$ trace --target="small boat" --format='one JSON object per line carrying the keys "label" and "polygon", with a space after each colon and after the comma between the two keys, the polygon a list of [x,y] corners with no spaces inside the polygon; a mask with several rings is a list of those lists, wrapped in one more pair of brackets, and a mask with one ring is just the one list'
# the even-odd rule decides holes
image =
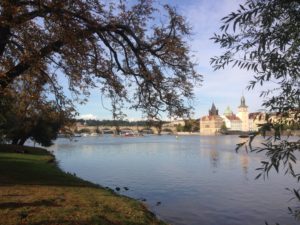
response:
{"label": "small boat", "polygon": [[251,136],[249,135],[239,135],[240,138],[249,138]]}
{"label": "small boat", "polygon": [[69,137],[65,134],[59,133],[57,136],[57,138],[66,138]]}
{"label": "small boat", "polygon": [[127,132],[123,135],[126,137],[133,137],[134,135],[134,133],[131,133]]}
{"label": "small boat", "polygon": [[131,131],[127,131],[125,132],[121,132],[120,135],[124,137],[132,137],[136,135]]}

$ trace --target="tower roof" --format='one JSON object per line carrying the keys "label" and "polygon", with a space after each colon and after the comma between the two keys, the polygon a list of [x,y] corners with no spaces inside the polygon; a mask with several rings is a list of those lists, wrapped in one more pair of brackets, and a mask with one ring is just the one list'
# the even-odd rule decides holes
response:
{"label": "tower roof", "polygon": [[210,116],[214,116],[218,115],[218,111],[214,103],[212,103],[212,106],[210,110],[209,109],[209,114]]}
{"label": "tower roof", "polygon": [[225,116],[229,116],[233,114],[233,113],[229,106],[227,106],[227,108],[225,110],[224,114]]}
{"label": "tower roof", "polygon": [[212,110],[216,110],[216,107],[214,103],[212,103],[211,111]]}
{"label": "tower roof", "polygon": [[246,107],[244,108],[248,107],[245,103],[245,98],[243,95],[241,98],[241,103],[239,107]]}

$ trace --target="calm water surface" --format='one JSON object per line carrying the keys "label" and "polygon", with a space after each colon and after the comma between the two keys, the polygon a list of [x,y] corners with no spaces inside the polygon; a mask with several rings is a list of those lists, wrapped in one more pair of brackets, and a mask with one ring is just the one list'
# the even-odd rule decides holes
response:
{"label": "calm water surface", "polygon": [[[129,138],[105,136],[99,137],[82,137],[76,142],[65,139],[58,139],[55,145],[51,148],[59,161],[60,166],[63,170],[73,173],[82,178],[111,188],[122,187],[120,193],[137,199],[146,199],[146,205],[160,218],[172,224],[179,225],[242,225],[264,224],[265,220],[272,224],[278,223],[283,224],[299,224],[288,213],[287,207],[294,203],[288,201],[292,196],[284,188],[289,187],[295,187],[295,181],[287,176],[271,174],[268,180],[254,179],[257,174],[255,170],[263,159],[263,155],[253,154],[247,154],[243,151],[237,154],[234,150],[235,144],[241,142],[237,136],[182,136],[177,139],[173,136],[153,136]],[[123,187],[129,187],[127,192]],[[157,202],[162,202],[158,206]]]}

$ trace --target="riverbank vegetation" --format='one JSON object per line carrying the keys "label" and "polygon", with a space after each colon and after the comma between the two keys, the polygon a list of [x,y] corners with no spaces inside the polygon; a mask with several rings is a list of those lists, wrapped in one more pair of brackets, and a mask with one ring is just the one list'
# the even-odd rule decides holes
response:
{"label": "riverbank vegetation", "polygon": [[0,145],[0,224],[12,225],[23,224],[45,224],[49,225],[56,224],[64,225],[71,224],[79,225],[86,224],[146,224],[166,224],[156,219],[152,213],[147,210],[143,204],[127,197],[117,195],[111,190],[105,189],[76,177],[76,176],[62,172],[57,166],[54,156],[45,150],[40,148],[36,148],[13,145]]}
{"label": "riverbank vegetation", "polygon": [[177,124],[176,127],[176,131],[179,132],[199,132],[200,128],[200,126],[199,128],[200,123],[199,119],[191,119],[187,120],[184,120],[184,125],[180,124]]}
{"label": "riverbank vegetation", "polygon": [[261,162],[261,168],[258,168],[259,173],[257,177],[268,177],[269,171],[274,170],[278,172],[282,169],[286,174],[295,178],[298,182],[297,187],[290,189],[298,206],[289,208],[290,213],[300,220],[300,193],[299,186],[300,176],[299,171],[295,171],[298,160],[297,156],[300,150],[300,139],[290,139],[286,137],[282,137],[282,130],[287,129],[298,129],[300,122],[300,63],[299,59],[300,45],[299,39],[300,35],[300,2],[295,0],[272,0],[268,1],[260,0],[247,0],[244,4],[240,5],[239,9],[229,14],[222,19],[221,31],[212,37],[215,43],[225,50],[224,54],[212,58],[211,63],[215,69],[221,69],[229,65],[251,71],[254,75],[253,80],[249,82],[248,90],[253,89],[259,85],[263,86],[272,83],[274,88],[266,89],[260,94],[264,99],[263,106],[267,109],[269,114],[274,113],[280,118],[275,121],[269,121],[261,126],[261,131],[264,135],[268,131],[273,131],[274,135],[273,138],[267,138],[262,147],[256,148],[252,148],[251,143],[254,137],[251,137],[248,142],[240,143],[243,144],[248,143],[252,152],[264,152],[268,159]]}

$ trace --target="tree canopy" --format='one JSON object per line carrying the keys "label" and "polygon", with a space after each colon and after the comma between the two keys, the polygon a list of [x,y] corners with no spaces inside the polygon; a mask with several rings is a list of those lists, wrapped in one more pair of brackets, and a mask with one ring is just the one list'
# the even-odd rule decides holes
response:
{"label": "tree canopy", "polygon": [[49,146],[52,144],[52,140],[56,139],[58,132],[73,121],[71,120],[76,114],[71,102],[67,101],[63,104],[63,107],[59,107],[54,100],[47,98],[47,86],[41,84],[37,85],[35,79],[30,76],[24,76],[20,81],[13,84],[1,97],[0,113],[1,117],[0,122],[0,134],[4,141],[11,141],[12,144],[17,144],[22,145],[30,138],[34,141],[44,146]]}
{"label": "tree canopy", "polygon": [[[291,175],[299,181],[300,177],[299,171],[294,171],[294,166],[297,161],[297,153],[300,149],[300,140],[296,138],[282,137],[280,132],[283,126],[299,127],[300,121],[300,11],[300,2],[296,0],[248,0],[236,11],[231,13],[222,19],[221,32],[212,38],[221,48],[225,49],[224,54],[215,57],[210,60],[215,69],[220,69],[230,65],[254,72],[254,78],[248,86],[249,90],[257,85],[263,85],[269,82],[277,83],[277,88],[263,91],[260,95],[266,99],[263,104],[269,111],[276,112],[280,119],[276,121],[269,121],[261,127],[262,134],[267,130],[274,130],[274,138],[268,138],[261,148],[252,148],[251,144],[254,137],[250,137],[249,143],[251,150],[255,152],[264,152],[268,159],[262,162],[262,167],[257,169],[262,173],[258,174],[257,178],[261,176],[267,177],[270,170],[274,169],[277,171],[284,169],[285,173]],[[300,218],[300,213],[299,208],[288,208],[295,217]],[[295,199],[300,203],[300,196],[299,189],[297,188],[290,191],[295,194]],[[238,145],[239,147],[246,143],[246,142]]]}
{"label": "tree canopy", "polygon": [[201,75],[195,72],[186,41],[190,34],[190,28],[183,17],[178,14],[175,9],[167,5],[160,9],[156,9],[151,0],[141,0],[131,4],[121,1],[119,3],[95,0],[70,0],[66,1],[50,0],[41,1],[37,0],[1,0],[0,5],[0,90],[2,95],[13,84],[27,74],[35,78],[37,84],[47,84],[48,88],[57,100],[57,104],[63,104],[65,96],[60,83],[60,76],[67,76],[70,91],[76,96],[88,95],[90,87],[99,87],[103,95],[114,98],[113,104],[120,104],[124,101],[128,102],[133,109],[140,110],[155,117],[162,111],[181,116],[188,114],[191,108],[186,100],[193,98],[193,84],[201,82]]}
{"label": "tree canopy", "polygon": [[[300,5],[299,1],[291,0],[273,0],[269,1],[257,0],[248,0],[244,5],[240,5],[240,8],[222,19],[221,34],[216,34],[212,39],[223,48],[227,50],[220,56],[212,58],[211,61],[215,69],[220,69],[229,64],[245,69],[254,71],[254,80],[250,82],[249,88],[253,88],[257,83],[262,85],[268,82],[273,82],[278,83],[279,87],[274,94],[263,104],[272,111],[285,112],[289,110],[299,110],[300,104],[300,85],[299,81],[300,65]],[[270,96],[273,91],[269,90],[262,93],[262,96]]]}

